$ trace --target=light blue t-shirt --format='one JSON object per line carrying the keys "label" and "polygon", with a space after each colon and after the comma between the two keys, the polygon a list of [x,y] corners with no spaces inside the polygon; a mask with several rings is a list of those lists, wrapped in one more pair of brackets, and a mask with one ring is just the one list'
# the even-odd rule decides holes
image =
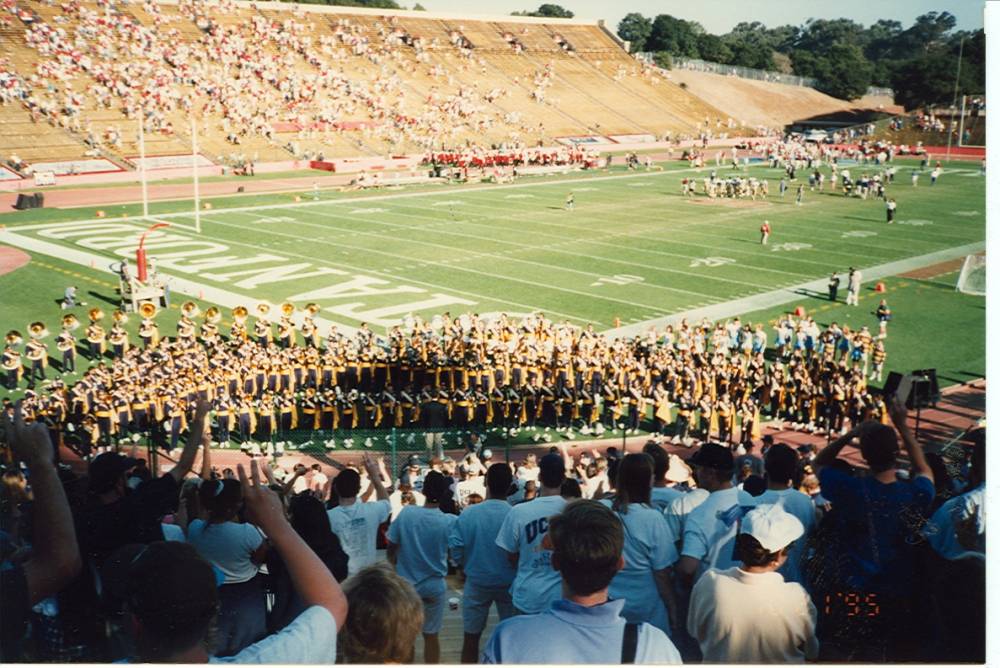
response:
{"label": "light blue t-shirt", "polygon": [[804,528],[804,533],[795,543],[791,550],[785,563],[778,571],[784,578],[786,582],[795,582],[806,585],[805,578],[801,570],[801,566],[808,538],[814,530],[817,524],[817,511],[816,506],[811,497],[795,489],[790,488],[781,490],[767,490],[757,498],[759,504],[772,504],[779,505],[790,514],[799,519]]}
{"label": "light blue t-shirt", "polygon": [[336,660],[337,635],[338,631],[334,617],[325,607],[314,606],[307,609],[282,630],[244,649],[234,656],[222,658],[210,657],[210,663],[263,664],[320,664],[333,665]]}
{"label": "light blue t-shirt", "polygon": [[[487,664],[620,664],[623,639],[626,620],[620,615],[625,601],[613,600],[588,608],[564,599],[555,601],[544,613],[512,617],[499,623],[485,647],[480,663]],[[658,629],[644,623],[639,626],[635,663],[656,664],[682,664],[680,654],[669,638]]]}
{"label": "light blue t-shirt", "polygon": [[496,539],[505,519],[513,508],[504,500],[488,499],[483,502],[469,507],[463,511],[451,528],[448,541],[453,557],[462,567],[468,579],[478,585],[485,587],[509,587],[517,573],[508,560],[507,553],[496,544]]}
{"label": "light blue t-shirt", "polygon": [[439,509],[414,506],[405,506],[390,527],[388,533],[388,540],[398,546],[396,569],[399,575],[417,587],[429,580],[443,578],[447,573],[447,556],[449,531],[458,517],[443,512]]}
{"label": "light blue t-shirt", "polygon": [[735,540],[743,513],[744,504],[748,507],[754,505],[754,497],[734,487],[711,492],[706,499],[689,513],[686,519],[681,554],[702,561],[696,579],[709,568],[727,569],[741,564],[734,557]]}
{"label": "light blue t-shirt", "polygon": [[671,502],[685,494],[685,492],[669,486],[665,487],[653,487],[651,491],[651,503],[652,507],[662,512],[668,508]]}
{"label": "light blue t-shirt", "polygon": [[[672,534],[662,513],[646,505],[629,504],[625,513],[617,512],[624,525],[625,539],[623,555],[625,562],[624,568],[616,574],[610,586],[609,595],[612,599],[622,599],[626,602],[622,614],[628,622],[647,622],[669,634],[669,622],[665,605],[657,587],[653,573],[671,567],[679,558],[675,545],[676,539]],[[600,502],[609,508],[613,505],[609,499]]]}
{"label": "light blue t-shirt", "polygon": [[251,561],[251,555],[259,548],[263,541],[263,537],[259,529],[252,524],[229,522],[211,524],[197,518],[188,525],[187,541],[195,547],[201,556],[220,570],[225,576],[225,584],[230,584],[247,582],[257,575],[259,567]]}
{"label": "light blue t-shirt", "polygon": [[540,497],[513,507],[506,517],[496,538],[496,544],[506,552],[519,554],[517,571],[511,590],[513,603],[519,611],[530,614],[540,613],[561,597],[561,576],[551,566],[551,551],[542,548],[542,541],[548,530],[548,519],[562,512],[566,502],[560,495]]}
{"label": "light blue t-shirt", "polygon": [[[983,484],[966,493],[947,501],[934,513],[923,529],[923,534],[933,549],[944,558],[952,560],[972,556],[985,557],[985,531],[986,525],[984,504],[985,485]],[[973,550],[968,549],[959,542],[955,526],[960,522],[968,520],[974,515],[976,520],[977,544]]]}

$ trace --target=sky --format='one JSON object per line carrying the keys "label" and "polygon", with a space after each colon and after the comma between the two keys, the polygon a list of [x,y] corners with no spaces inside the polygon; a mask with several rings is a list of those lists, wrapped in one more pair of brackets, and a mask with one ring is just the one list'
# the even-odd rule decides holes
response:
{"label": "sky", "polygon": [[[907,28],[918,15],[933,11],[948,11],[956,16],[958,29],[973,30],[983,28],[983,0],[797,0],[793,2],[781,0],[620,0],[611,3],[607,0],[565,0],[556,3],[575,13],[577,19],[605,19],[613,30],[625,14],[634,11],[650,17],[663,13],[701,23],[709,33],[724,34],[740,22],[758,20],[770,27],[788,24],[799,25],[811,18],[850,18],[867,26],[881,18],[898,20]],[[467,0],[418,0],[427,10],[468,14],[508,14],[513,11],[532,10],[547,0],[497,0],[474,2]],[[401,6],[411,7],[416,0],[397,0]]]}

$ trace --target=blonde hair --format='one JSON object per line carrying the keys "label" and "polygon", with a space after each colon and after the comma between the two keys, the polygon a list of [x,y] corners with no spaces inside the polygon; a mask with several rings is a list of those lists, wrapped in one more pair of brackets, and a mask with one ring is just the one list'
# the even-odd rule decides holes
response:
{"label": "blonde hair", "polygon": [[363,569],[345,582],[344,588],[349,608],[347,619],[339,633],[338,644],[338,662],[361,664],[408,663],[412,661],[415,642],[423,627],[423,603],[412,585],[397,574],[388,564],[381,563]]}

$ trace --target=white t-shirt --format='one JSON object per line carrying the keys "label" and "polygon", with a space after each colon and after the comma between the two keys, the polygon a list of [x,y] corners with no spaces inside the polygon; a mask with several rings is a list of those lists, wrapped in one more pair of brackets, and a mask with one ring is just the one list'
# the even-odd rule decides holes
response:
{"label": "white t-shirt", "polygon": [[[390,518],[393,522],[404,506],[402,502],[402,492],[397,489],[389,496],[389,499],[391,510]],[[425,501],[425,497],[419,491],[411,490],[411,493],[415,501],[415,505],[422,506]]]}
{"label": "white t-shirt", "polygon": [[955,526],[975,515],[978,541],[981,546],[985,540],[985,514],[984,510],[985,494],[985,484],[982,484],[967,493],[945,502],[932,516],[922,531],[932,548],[942,557],[952,560],[976,555],[981,557],[984,553],[974,550],[969,550],[959,542]]}
{"label": "white t-shirt", "polygon": [[817,612],[805,590],[798,583],[786,583],[779,573],[749,573],[735,567],[724,570],[710,569],[699,579],[692,592],[687,621],[688,632],[698,640],[705,663],[749,663],[772,664],[802,663],[807,659],[815,659],[818,654],[818,643],[815,633]]}
{"label": "white t-shirt", "polygon": [[348,569],[349,575],[353,575],[362,569],[376,563],[376,543],[379,524],[388,520],[391,508],[388,500],[365,503],[357,501],[349,506],[339,506],[327,511],[331,529],[338,537],[344,552],[349,556]]}
{"label": "white t-shirt", "polygon": [[530,481],[537,481],[539,476],[540,470],[538,466],[531,467],[521,466],[517,468],[516,477],[520,480],[525,482]]}
{"label": "white t-shirt", "polygon": [[511,590],[514,605],[518,610],[530,614],[540,613],[561,597],[561,576],[551,566],[551,551],[542,549],[542,540],[548,529],[548,519],[562,511],[567,502],[560,496],[545,496],[514,506],[503,522],[496,538],[496,544],[509,553],[517,553],[519,557],[517,572]]}
{"label": "white t-shirt", "polygon": [[805,585],[805,578],[801,571],[801,563],[805,552],[807,540],[817,525],[817,509],[811,497],[798,490],[790,488],[781,490],[766,490],[758,499],[758,504],[776,504],[782,506],[786,511],[799,519],[804,528],[805,532],[795,543],[791,550],[785,563],[778,571],[787,582],[796,582]]}
{"label": "white t-shirt", "polygon": [[468,497],[473,494],[479,494],[484,500],[486,497],[485,479],[481,476],[475,476],[462,481],[457,482],[455,486],[455,494],[460,507],[465,509]]}
{"label": "white t-shirt", "polygon": [[201,556],[218,568],[225,576],[225,584],[232,584],[246,582],[253,578],[258,572],[258,566],[250,561],[251,554],[258,549],[263,541],[263,537],[258,528],[251,524],[231,522],[208,524],[203,520],[197,519],[189,523],[187,541],[196,548]]}
{"label": "white t-shirt", "polygon": [[222,658],[210,657],[210,663],[263,664],[315,664],[332,665],[336,662],[337,631],[336,620],[326,608],[319,606],[313,606],[304,611],[282,630],[244,649],[234,656]]}

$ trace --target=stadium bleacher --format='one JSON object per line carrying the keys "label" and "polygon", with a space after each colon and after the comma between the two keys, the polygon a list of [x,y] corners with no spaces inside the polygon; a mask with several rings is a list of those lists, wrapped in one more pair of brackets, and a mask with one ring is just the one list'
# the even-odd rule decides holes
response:
{"label": "stadium bleacher", "polygon": [[[8,22],[0,31],[8,67],[26,86],[25,94],[3,106],[0,151],[21,150],[24,160],[79,158],[96,150],[128,160],[138,155],[137,116],[140,105],[146,106],[146,154],[171,155],[190,152],[190,106],[200,115],[200,151],[215,162],[266,161],[412,153],[468,141],[489,142],[554,143],[560,136],[642,134],[696,137],[724,114],[636,61],[599,25],[580,22],[515,18],[502,21],[440,18],[425,13],[368,11],[320,6],[296,7],[275,3],[225,2],[211,6],[190,2],[130,2],[108,7],[91,2],[53,5],[33,0],[6,3]],[[34,138],[22,139],[31,119]]]}

